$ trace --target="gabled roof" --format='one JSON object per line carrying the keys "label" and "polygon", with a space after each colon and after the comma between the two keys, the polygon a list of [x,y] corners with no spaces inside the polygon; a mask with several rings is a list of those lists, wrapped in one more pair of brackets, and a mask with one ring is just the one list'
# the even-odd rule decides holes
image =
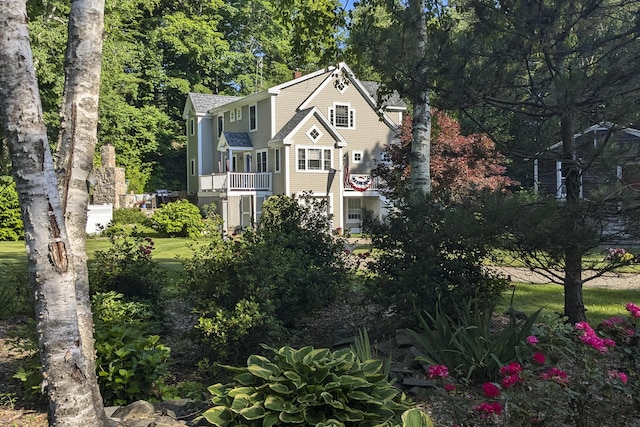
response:
{"label": "gabled roof", "polygon": [[342,136],[321,112],[317,107],[311,107],[296,112],[292,118],[280,129],[272,139],[267,142],[271,145],[278,142],[289,145],[293,143],[292,138],[304,125],[311,117],[316,117],[333,138],[338,146],[346,146],[346,141]]}
{"label": "gabled roof", "polygon": [[[385,98],[383,104],[384,108],[393,109],[400,109],[405,110],[407,109],[407,105],[396,91],[395,91]],[[369,81],[359,81],[362,85],[377,104],[379,102],[378,91],[381,85],[379,82]]]}
{"label": "gabled roof", "polygon": [[[328,74],[326,78],[307,98],[299,107],[301,109],[307,108],[311,105],[314,98],[332,81],[334,81],[338,74],[340,73],[349,80],[350,84],[360,93],[374,111],[376,111],[380,116],[382,121],[391,129],[395,129],[399,126],[391,120],[385,112],[380,110],[374,97],[363,83],[359,81],[349,67],[344,63],[340,63],[338,67],[333,68],[334,72]],[[395,109],[406,109],[406,106],[402,108],[397,106]],[[375,92],[377,97],[377,87]]]}
{"label": "gabled roof", "polygon": [[[574,134],[574,138],[579,138],[583,136],[587,135],[591,133],[604,132],[622,132],[638,138],[640,138],[640,130],[632,128],[616,128],[616,125],[610,122],[603,122],[591,126],[581,132]],[[562,147],[563,142],[559,141],[541,152],[536,154],[538,156],[547,152],[555,150]]]}
{"label": "gabled roof", "polygon": [[253,144],[247,132],[226,132],[225,130],[222,134],[219,142],[217,148],[218,151],[229,149],[233,150],[236,149],[249,149],[253,148]]}
{"label": "gabled roof", "polygon": [[[188,98],[194,107],[196,114],[201,115],[205,115],[212,109],[227,104],[236,100],[241,99],[241,97],[233,96],[196,93],[192,92],[188,94]],[[186,103],[185,105],[185,110],[182,116],[186,116]]]}

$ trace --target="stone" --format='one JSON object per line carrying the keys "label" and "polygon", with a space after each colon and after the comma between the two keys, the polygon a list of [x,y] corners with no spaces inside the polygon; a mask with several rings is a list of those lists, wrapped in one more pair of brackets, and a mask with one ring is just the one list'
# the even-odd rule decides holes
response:
{"label": "stone", "polygon": [[128,405],[127,406],[118,408],[112,415],[113,418],[117,418],[123,421],[138,419],[151,418],[155,415],[155,407],[150,403],[143,400],[139,400]]}

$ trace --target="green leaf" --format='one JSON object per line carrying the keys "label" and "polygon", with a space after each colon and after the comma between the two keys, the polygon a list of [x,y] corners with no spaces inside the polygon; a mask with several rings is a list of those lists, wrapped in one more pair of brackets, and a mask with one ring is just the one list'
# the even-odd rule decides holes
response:
{"label": "green leaf", "polygon": [[203,413],[203,417],[209,422],[214,425],[220,427],[225,427],[231,422],[233,418],[233,414],[227,407],[223,406],[218,406],[209,409]]}
{"label": "green leaf", "polygon": [[279,416],[280,421],[281,421],[286,424],[288,423],[295,424],[299,424],[304,423],[305,419],[304,418],[304,414],[301,412],[292,413],[288,412],[281,412]]}
{"label": "green leaf", "polygon": [[252,373],[248,372],[244,372],[235,376],[234,377],[234,381],[235,381],[242,385],[246,386],[255,385],[256,383],[256,378]]}
{"label": "green leaf", "polygon": [[268,414],[267,413],[263,419],[262,427],[271,427],[276,426],[279,422],[279,418],[277,414],[269,413]]}
{"label": "green leaf", "polygon": [[428,415],[416,408],[413,408],[406,411],[402,414],[403,427],[432,427],[433,423]]}
{"label": "green leaf", "polygon": [[265,408],[270,410],[277,411],[284,411],[287,407],[287,405],[285,401],[282,397],[278,396],[267,396],[264,403]]}
{"label": "green leaf", "polygon": [[290,394],[294,392],[291,390],[285,385],[281,383],[275,383],[273,384],[269,384],[268,387],[275,392],[281,394]]}
{"label": "green leaf", "polygon": [[245,394],[237,394],[234,398],[231,405],[230,409],[235,412],[238,412],[250,406],[251,406],[251,401],[249,395]]}
{"label": "green leaf", "polygon": [[257,403],[240,411],[240,415],[242,415],[245,419],[250,420],[255,420],[261,418],[265,415],[265,411],[264,406],[263,408],[261,404]]}

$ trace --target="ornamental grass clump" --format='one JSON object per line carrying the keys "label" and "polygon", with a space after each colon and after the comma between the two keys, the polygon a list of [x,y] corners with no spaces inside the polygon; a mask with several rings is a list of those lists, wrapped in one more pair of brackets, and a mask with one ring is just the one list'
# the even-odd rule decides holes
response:
{"label": "ornamental grass clump", "polygon": [[328,349],[315,349],[309,346],[297,349],[286,346],[279,349],[262,346],[273,353],[272,358],[256,355],[249,356],[246,368],[225,367],[236,374],[230,384],[216,384],[208,388],[213,396],[213,406],[202,415],[208,422],[219,427],[238,425],[267,427],[292,424],[322,426],[391,426],[402,425],[402,414],[412,406],[405,396],[386,379],[386,375],[382,372],[383,364],[380,360],[359,361],[353,351],[345,349],[332,352]]}

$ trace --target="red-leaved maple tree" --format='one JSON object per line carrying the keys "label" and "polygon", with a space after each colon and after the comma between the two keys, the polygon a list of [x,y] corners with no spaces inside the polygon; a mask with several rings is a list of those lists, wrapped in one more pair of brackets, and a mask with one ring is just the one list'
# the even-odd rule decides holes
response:
{"label": "red-leaved maple tree", "polygon": [[[459,123],[444,112],[433,109],[434,126],[432,130],[431,157],[430,163],[432,196],[439,199],[467,200],[482,191],[494,191],[503,190],[518,183],[505,175],[506,170],[505,163],[508,159],[496,149],[495,145],[488,136],[481,134],[461,135]],[[399,132],[399,143],[390,145],[385,148],[389,161],[379,163],[373,172],[386,181],[385,193],[394,199],[406,197],[409,190],[411,143],[411,117],[405,117]]]}

